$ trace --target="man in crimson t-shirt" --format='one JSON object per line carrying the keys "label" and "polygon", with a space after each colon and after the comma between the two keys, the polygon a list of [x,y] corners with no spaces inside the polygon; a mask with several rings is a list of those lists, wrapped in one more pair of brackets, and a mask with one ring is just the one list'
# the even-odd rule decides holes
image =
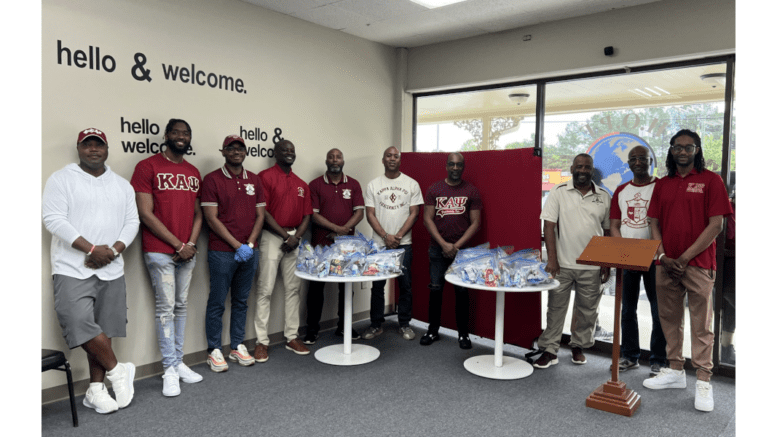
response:
{"label": "man in crimson t-shirt", "polygon": [[[464,156],[458,152],[448,155],[446,166],[448,177],[434,184],[426,191],[424,211],[424,224],[431,236],[429,251],[430,278],[429,327],[427,332],[420,340],[420,345],[429,345],[440,339],[438,332],[440,325],[444,276],[446,270],[452,262],[460,248],[464,247],[479,229],[482,204],[479,192],[475,186],[461,179],[464,171]],[[456,297],[456,321],[459,338],[459,344],[462,349],[471,349],[468,326],[469,314],[469,294],[466,288],[454,285]]]}
{"label": "man in crimson t-shirt", "polygon": [[732,213],[725,186],[719,175],[705,169],[700,136],[696,133],[684,128],[672,137],[666,163],[668,175],[657,183],[648,212],[652,238],[660,241],[656,281],[660,321],[667,343],[667,356],[670,367],[662,369],[657,376],[643,381],[645,387],[653,389],[686,388],[683,349],[684,301],[687,295],[690,317],[692,362],[697,375],[695,408],[702,411],[712,411],[714,406],[712,388],[709,382],[712,374],[712,355],[714,334],[711,325],[713,319],[712,294],[716,271],[716,237],[722,230],[724,216]]}

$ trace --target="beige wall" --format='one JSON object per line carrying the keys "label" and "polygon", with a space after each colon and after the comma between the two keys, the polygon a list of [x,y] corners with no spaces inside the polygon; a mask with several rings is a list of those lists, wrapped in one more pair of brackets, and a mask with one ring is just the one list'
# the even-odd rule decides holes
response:
{"label": "beige wall", "polygon": [[[120,175],[129,179],[137,162],[151,155],[124,152],[121,141],[160,142],[168,118],[184,118],[192,125],[194,154],[188,158],[204,175],[224,164],[219,150],[224,136],[257,127],[270,133],[267,141],[247,141],[248,145],[271,148],[275,127],[296,144],[297,160],[293,169],[306,182],[323,173],[325,152],[336,145],[346,157],[345,171],[365,185],[383,171],[379,156],[384,148],[398,142],[397,57],[394,49],[250,5],[237,0],[157,1],[85,0],[74,2],[43,0],[42,11],[42,182],[69,162],[77,162],[75,143],[77,132],[89,126],[101,129],[108,134],[110,155],[107,164]],[[114,340],[114,348],[120,360],[142,365],[161,361],[154,326],[154,297],[142,259],[139,235],[125,253],[129,311],[127,338]],[[208,295],[207,234],[204,230],[198,242],[201,249],[190,291],[185,354],[205,350],[204,313]],[[42,347],[67,350],[53,307],[49,251],[51,236],[42,226]],[[193,63],[196,69],[243,79],[245,94],[164,79],[161,63],[188,67]],[[113,73],[70,65],[58,64],[57,39],[72,52],[99,46],[101,56],[111,55],[117,64]],[[155,136],[122,132],[121,118],[135,122],[147,119],[162,131]],[[67,352],[78,381],[88,378],[85,354],[80,348]],[[282,332],[282,294],[277,289],[273,299],[270,333]],[[134,55],[140,51],[146,58],[145,67],[151,70],[151,82],[133,79]],[[274,159],[249,156],[244,165],[256,173],[274,164]],[[369,292],[356,293],[353,309],[358,313],[369,309]],[[329,292],[323,320],[336,318],[336,294]],[[43,389],[63,384],[62,376],[48,371],[43,374]],[[256,338],[252,323],[248,324],[246,339]],[[371,236],[366,219],[357,229]],[[255,301],[252,293],[248,315],[251,322]],[[224,340],[228,344],[228,323],[224,323]]]}
{"label": "beige wall", "polygon": [[[641,65],[733,53],[735,48],[735,0],[666,0],[577,18],[539,24],[524,28],[410,49],[408,57],[407,91],[425,91],[504,82]],[[609,45],[615,47],[615,56],[606,57],[602,50]],[[522,41],[524,35],[531,35],[531,41]]]}

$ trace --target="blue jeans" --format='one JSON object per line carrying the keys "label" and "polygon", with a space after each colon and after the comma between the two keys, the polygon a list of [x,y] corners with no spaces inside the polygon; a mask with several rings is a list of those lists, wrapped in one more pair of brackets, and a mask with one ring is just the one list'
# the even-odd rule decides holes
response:
{"label": "blue jeans", "polygon": [[637,316],[637,306],[639,301],[640,287],[640,279],[644,277],[645,289],[651,309],[652,323],[652,329],[650,343],[650,364],[667,365],[666,341],[660,323],[656,292],[656,267],[653,263],[648,272],[624,269],[621,323],[622,339],[621,344],[621,356],[635,362],[639,359],[641,350],[639,343],[639,332]]}
{"label": "blue jeans", "polygon": [[208,261],[210,276],[210,291],[207,304],[205,329],[209,351],[221,347],[222,322],[227,294],[231,291],[230,344],[232,350],[236,350],[239,344],[244,340],[248,305],[247,301],[249,296],[260,255],[257,247],[252,258],[245,262],[239,262],[234,259],[235,253],[211,250],[208,253]]}
{"label": "blue jeans", "polygon": [[182,362],[186,320],[188,292],[193,270],[196,262],[196,255],[188,262],[180,261],[175,263],[170,254],[146,252],[144,258],[155,294],[156,301],[155,310],[157,335],[162,356],[162,364],[165,369],[171,366],[176,366]]}
{"label": "blue jeans", "polygon": [[[453,259],[444,257],[442,253],[442,248],[435,244],[430,244],[428,252],[429,256],[430,282],[429,287],[430,291],[429,298],[429,326],[428,331],[434,333],[438,333],[440,327],[445,272],[452,263]],[[469,333],[469,294],[468,289],[454,285],[455,295],[455,305],[456,323],[459,336],[467,337]]]}
{"label": "blue jeans", "polygon": [[[412,299],[411,276],[412,252],[412,245],[401,245],[398,247],[405,250],[402,266],[403,274],[397,278],[399,285],[400,293],[398,301],[398,320],[401,327],[407,327],[412,317]],[[384,291],[386,280],[373,281],[371,291],[371,302],[370,313],[371,327],[379,328],[385,320],[384,316],[385,306]]]}

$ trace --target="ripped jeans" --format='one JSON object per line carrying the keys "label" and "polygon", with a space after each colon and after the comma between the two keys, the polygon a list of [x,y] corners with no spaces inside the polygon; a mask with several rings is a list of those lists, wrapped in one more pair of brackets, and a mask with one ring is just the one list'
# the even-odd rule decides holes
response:
{"label": "ripped jeans", "polygon": [[156,330],[162,357],[162,364],[165,369],[171,366],[176,366],[182,362],[187,308],[187,300],[189,287],[196,260],[196,256],[189,262],[173,262],[171,254],[144,252],[144,259],[150,276],[152,288],[154,289],[156,302],[155,309]]}

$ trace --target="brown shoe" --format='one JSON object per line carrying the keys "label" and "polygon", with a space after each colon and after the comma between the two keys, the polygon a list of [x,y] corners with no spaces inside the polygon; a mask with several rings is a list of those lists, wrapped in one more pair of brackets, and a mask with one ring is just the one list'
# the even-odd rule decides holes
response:
{"label": "brown shoe", "polygon": [[269,359],[267,346],[257,342],[254,352],[254,357],[256,362],[260,363],[265,362]]}
{"label": "brown shoe", "polygon": [[296,338],[286,344],[286,349],[292,351],[297,354],[302,355],[306,355],[310,353],[310,350],[298,339],[300,338]]}
{"label": "brown shoe", "polygon": [[582,351],[582,348],[574,347],[572,349],[572,362],[575,364],[581,365],[586,363],[587,361],[585,356]]}

